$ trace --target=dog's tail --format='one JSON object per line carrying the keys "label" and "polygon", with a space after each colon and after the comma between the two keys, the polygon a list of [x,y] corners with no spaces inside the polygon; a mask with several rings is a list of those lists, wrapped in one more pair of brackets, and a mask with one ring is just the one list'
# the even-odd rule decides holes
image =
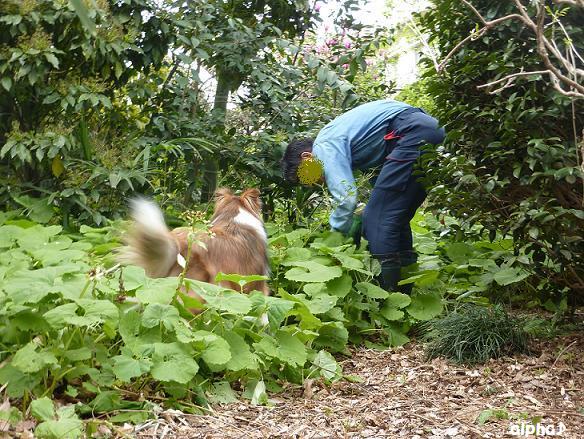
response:
{"label": "dog's tail", "polygon": [[144,199],[133,199],[131,203],[131,213],[135,222],[125,240],[126,246],[119,252],[119,261],[143,267],[148,275],[152,277],[164,277],[168,275],[172,267],[176,264],[179,253],[177,245],[165,223],[163,213],[155,203]]}

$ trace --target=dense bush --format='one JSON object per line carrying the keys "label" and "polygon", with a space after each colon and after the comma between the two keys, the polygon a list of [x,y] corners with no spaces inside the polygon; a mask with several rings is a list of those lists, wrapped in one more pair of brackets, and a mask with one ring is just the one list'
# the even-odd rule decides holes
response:
{"label": "dense bush", "polygon": [[[539,280],[534,286],[535,296],[545,300],[551,297],[558,301],[567,294],[582,299],[584,295],[584,238],[581,232],[584,225],[582,151],[582,129],[584,122],[584,101],[562,95],[548,82],[548,76],[528,76],[517,78],[512,85],[493,94],[477,87],[508,74],[544,68],[537,51],[533,32],[517,20],[508,20],[496,26],[486,33],[477,33],[450,59],[444,72],[428,71],[424,80],[436,106],[436,114],[446,126],[448,136],[440,155],[430,167],[432,177],[436,186],[431,197],[433,207],[450,213],[470,224],[481,224],[492,238],[498,232],[513,236],[518,264],[523,255],[533,264],[532,268]],[[460,2],[449,0],[437,0],[434,7],[421,16],[421,21],[443,58],[477,26],[477,18],[469,8]],[[549,3],[550,8],[545,17],[546,30],[563,52],[569,43],[582,53],[584,10],[576,8],[562,9]],[[487,0],[471,1],[488,21],[514,11],[514,3]],[[558,18],[572,38],[567,41],[558,30]],[[532,13],[533,1],[527,8]],[[581,59],[575,63],[582,69]]]}

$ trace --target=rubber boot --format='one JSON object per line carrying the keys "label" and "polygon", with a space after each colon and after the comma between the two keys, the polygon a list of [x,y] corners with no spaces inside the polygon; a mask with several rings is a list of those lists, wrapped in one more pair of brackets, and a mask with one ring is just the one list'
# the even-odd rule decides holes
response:
{"label": "rubber boot", "polygon": [[381,271],[379,278],[380,286],[387,291],[398,291],[398,283],[401,277],[401,266],[399,258],[399,255],[387,257],[380,259]]}
{"label": "rubber boot", "polygon": [[[407,267],[409,267],[417,262],[418,256],[415,251],[402,251],[400,253],[401,275],[403,279],[408,277],[408,271]],[[410,295],[412,291],[414,283],[409,283],[407,284],[401,285],[398,287],[400,292],[404,294]]]}

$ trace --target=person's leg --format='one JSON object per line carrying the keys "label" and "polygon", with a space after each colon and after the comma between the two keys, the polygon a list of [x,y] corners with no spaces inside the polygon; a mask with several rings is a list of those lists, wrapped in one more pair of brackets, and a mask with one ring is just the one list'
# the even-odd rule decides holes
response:
{"label": "person's leg", "polygon": [[[422,112],[409,112],[401,117],[398,115],[390,127],[400,137],[387,159],[377,179],[363,217],[363,232],[373,256],[379,259],[382,267],[381,280],[382,287],[394,292],[401,277],[401,267],[415,262],[417,256],[413,250],[411,231],[409,224],[417,209],[422,203],[426,195],[424,189],[412,173],[414,162],[420,157],[419,146],[426,143],[439,143],[443,140],[444,132],[435,119]],[[402,289],[406,292],[411,291],[411,285],[407,285]]]}

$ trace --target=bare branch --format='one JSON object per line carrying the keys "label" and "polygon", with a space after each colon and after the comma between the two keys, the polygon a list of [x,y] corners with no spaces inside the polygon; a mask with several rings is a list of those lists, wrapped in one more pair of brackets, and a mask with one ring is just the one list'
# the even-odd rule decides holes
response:
{"label": "bare branch", "polygon": [[[584,86],[579,79],[584,77],[584,70],[577,68],[575,57],[582,59],[572,43],[567,48],[567,57],[562,54],[554,41],[550,41],[544,33],[545,11],[545,0],[538,0],[535,21],[528,13],[521,0],[512,0],[518,12],[489,21],[485,19],[475,6],[469,0],[461,0],[473,13],[484,27],[473,32],[457,44],[437,66],[438,73],[444,70],[449,60],[466,44],[470,41],[481,37],[498,24],[511,20],[518,20],[534,33],[537,46],[537,51],[547,70],[531,72],[518,72],[477,87],[483,88],[498,84],[505,83],[502,87],[488,93],[493,94],[511,86],[518,77],[540,74],[548,74],[553,87],[562,94],[568,96],[576,98],[584,98]],[[558,4],[565,4],[584,7],[584,0],[553,0]],[[570,39],[563,25],[559,23],[566,39]],[[560,65],[555,65],[550,55],[558,61]]]}
{"label": "bare branch", "polygon": [[553,73],[549,70],[541,70],[539,71],[519,72],[511,74],[497,80],[481,85],[477,86],[478,89],[482,88],[486,88],[503,82],[507,82],[504,86],[497,89],[488,93],[495,94],[506,88],[507,88],[513,84],[516,78],[520,77],[538,75],[549,74]]}

